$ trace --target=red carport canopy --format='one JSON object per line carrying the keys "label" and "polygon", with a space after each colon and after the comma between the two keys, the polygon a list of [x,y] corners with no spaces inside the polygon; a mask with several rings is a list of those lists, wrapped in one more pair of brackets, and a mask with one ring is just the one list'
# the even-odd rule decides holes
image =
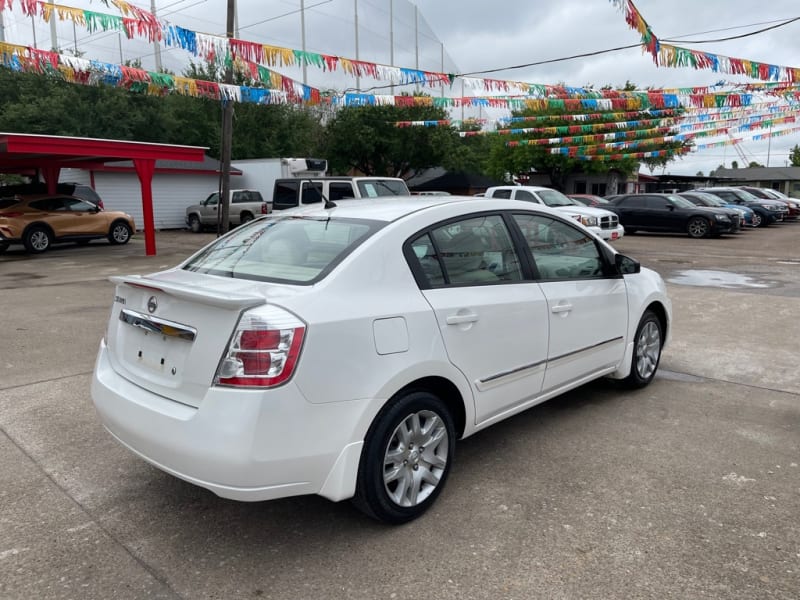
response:
{"label": "red carport canopy", "polygon": [[113,161],[132,160],[141,185],[146,255],[156,255],[154,217],[152,195],[152,181],[156,160],[203,161],[206,148],[202,147],[100,139],[0,132],[0,172],[27,173],[36,170],[43,174],[49,193],[55,193],[61,168],[72,168],[91,169]]}

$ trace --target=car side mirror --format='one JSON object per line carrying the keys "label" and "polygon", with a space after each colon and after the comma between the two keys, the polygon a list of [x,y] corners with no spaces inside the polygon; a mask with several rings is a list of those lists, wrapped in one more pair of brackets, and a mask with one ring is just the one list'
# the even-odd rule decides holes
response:
{"label": "car side mirror", "polygon": [[615,264],[620,274],[635,274],[641,272],[641,266],[638,261],[622,254],[615,254]]}
{"label": "car side mirror", "polygon": [[672,204],[668,204],[670,203],[666,204],[666,208],[671,211],[673,211],[675,210],[675,206]]}

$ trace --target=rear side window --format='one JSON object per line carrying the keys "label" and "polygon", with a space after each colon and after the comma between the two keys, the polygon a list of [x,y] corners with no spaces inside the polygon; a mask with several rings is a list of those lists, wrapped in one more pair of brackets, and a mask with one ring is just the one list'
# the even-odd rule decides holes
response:
{"label": "rear side window", "polygon": [[357,219],[323,219],[292,217],[278,217],[262,220],[237,230],[208,247],[184,265],[183,269],[226,277],[302,285],[313,283],[323,278],[345,257],[384,225],[380,222]]}
{"label": "rear side window", "polygon": [[313,204],[322,202],[322,182],[303,182],[302,187],[302,204]]}
{"label": "rear side window", "polygon": [[523,278],[520,261],[502,217],[498,215],[484,215],[445,224],[426,233],[410,242],[411,253],[406,255],[412,262],[412,269],[423,277],[423,287],[458,286],[480,284],[495,284],[512,281],[519,281]]}
{"label": "rear side window", "polygon": [[298,206],[299,181],[277,181],[274,188],[273,205],[273,209],[277,210],[290,208]]}
{"label": "rear side window", "polygon": [[260,192],[256,191],[251,191],[238,191],[233,193],[232,203],[257,203],[264,202]]}
{"label": "rear side window", "polygon": [[511,198],[511,190],[507,189],[502,189],[498,190],[494,190],[490,196],[494,198],[509,199]]}

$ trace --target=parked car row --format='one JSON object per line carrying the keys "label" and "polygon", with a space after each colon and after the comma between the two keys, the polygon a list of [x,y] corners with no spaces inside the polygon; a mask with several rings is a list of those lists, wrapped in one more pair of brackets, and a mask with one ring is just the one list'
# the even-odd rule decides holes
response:
{"label": "parked car row", "polygon": [[747,189],[735,187],[713,187],[696,189],[678,193],[637,193],[608,196],[605,207],[616,214],[627,233],[633,234],[639,231],[670,232],[684,233],[694,238],[714,237],[724,234],[740,232],[743,227],[766,227],[777,222],[797,219],[800,214],[800,203],[790,198],[778,199],[767,190],[752,188],[762,195],[757,196]]}

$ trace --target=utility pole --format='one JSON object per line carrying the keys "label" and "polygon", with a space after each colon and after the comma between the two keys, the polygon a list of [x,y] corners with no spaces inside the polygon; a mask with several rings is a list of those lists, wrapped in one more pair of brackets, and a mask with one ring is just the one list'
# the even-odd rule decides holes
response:
{"label": "utility pole", "polygon": [[0,10],[0,43],[5,42],[4,26],[3,11]]}
{"label": "utility pole", "polygon": [[50,14],[50,20],[49,20],[51,39],[51,50],[54,52],[58,52],[58,44],[56,26],[56,15],[55,4],[54,0],[49,0],[47,4],[51,5]]}
{"label": "utility pole", "polygon": [[[233,130],[233,101],[222,94],[222,134],[221,165],[222,173],[221,180],[220,201],[218,207],[218,236],[227,233],[229,225],[230,173]],[[227,0],[226,37],[230,40],[234,35],[235,9],[235,0]],[[226,60],[227,64],[224,75],[224,83],[229,85],[233,83],[233,71],[231,62]]]}
{"label": "utility pole", "polygon": [[[154,53],[156,72],[163,72],[162,63],[161,51],[160,46],[160,42],[158,39],[154,39],[153,42]],[[156,18],[156,0],[151,0],[150,3],[151,8],[151,12]]]}
{"label": "utility pole", "polygon": [[[359,55],[359,37],[358,14],[358,0],[354,0],[354,13],[355,35],[355,57],[357,61],[360,60]],[[356,88],[357,92],[360,92],[360,78],[357,74],[356,79]]]}
{"label": "utility pole", "polygon": [[[395,0],[390,0],[389,7],[390,17],[389,30],[390,52],[390,66],[394,67],[394,33],[393,20],[394,22],[393,13],[393,1]],[[395,92],[394,87],[394,82],[392,82],[391,87],[391,94],[393,97]]]}
{"label": "utility pole", "polygon": [[306,38],[305,15],[305,4],[304,0],[300,0],[301,31],[301,49],[303,53],[303,62],[302,66],[303,80],[303,84],[307,86],[307,66],[305,58],[306,48]]}

